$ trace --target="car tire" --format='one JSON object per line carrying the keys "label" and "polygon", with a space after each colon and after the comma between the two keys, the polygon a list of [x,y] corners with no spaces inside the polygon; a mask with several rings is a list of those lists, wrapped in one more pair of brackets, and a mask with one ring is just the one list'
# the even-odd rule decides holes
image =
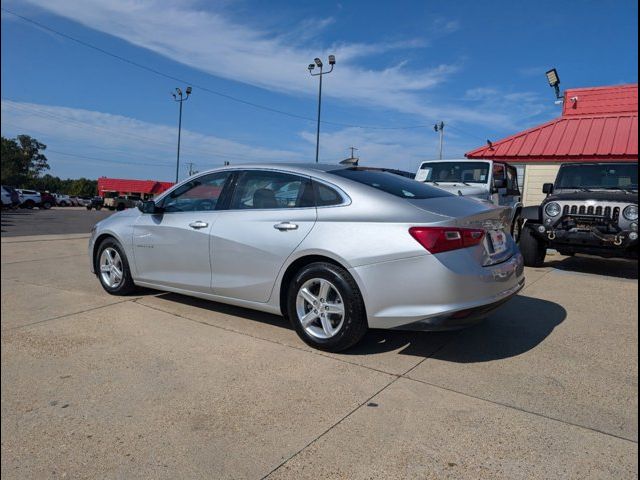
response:
{"label": "car tire", "polygon": [[533,233],[532,228],[526,225],[522,228],[519,245],[520,249],[523,256],[525,265],[529,267],[539,267],[543,266],[545,260],[547,247],[545,242],[538,239]]}
{"label": "car tire", "polygon": [[[331,263],[317,262],[305,266],[295,275],[288,288],[287,309],[289,319],[297,333],[304,342],[317,349],[332,352],[338,352],[349,348],[359,342],[368,330],[365,306],[361,293],[355,281],[345,269]],[[322,297],[324,288],[326,298]],[[311,297],[315,298],[315,305],[312,301]]]}
{"label": "car tire", "polygon": [[89,212],[92,208],[91,206],[86,206],[86,208]]}
{"label": "car tire", "polygon": [[24,207],[31,210],[31,209],[35,208],[36,205],[34,201],[30,200],[28,200],[24,203]]}
{"label": "car tire", "polygon": [[123,211],[125,209],[125,205],[123,204],[118,204],[116,208],[117,211]]}
{"label": "car tire", "polygon": [[[104,290],[113,295],[123,296],[128,295],[135,291],[136,287],[133,281],[127,258],[122,247],[118,241],[113,238],[107,238],[99,245],[94,258],[94,268],[97,276]],[[103,270],[110,266],[116,267],[108,272]],[[116,274],[119,270],[120,274]]]}
{"label": "car tire", "polygon": [[42,204],[42,208],[46,210],[50,209],[52,206],[50,202],[45,202]]}

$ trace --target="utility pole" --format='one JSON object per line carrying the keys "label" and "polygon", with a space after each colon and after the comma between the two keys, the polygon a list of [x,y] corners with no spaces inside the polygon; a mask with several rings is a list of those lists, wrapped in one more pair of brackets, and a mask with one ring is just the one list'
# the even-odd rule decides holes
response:
{"label": "utility pole", "polygon": [[179,102],[179,113],[178,136],[177,152],[176,175],[176,183],[178,183],[179,179],[180,148],[181,136],[182,107],[183,102],[188,99],[192,91],[192,87],[188,86],[186,89],[186,96],[183,96],[183,92],[180,88],[176,88],[174,93],[172,94],[174,101]]}
{"label": "utility pole", "polygon": [[351,154],[350,158],[355,158],[354,152],[358,150],[358,148],[351,146],[353,147],[349,147],[350,151],[351,149]]}
{"label": "utility pole", "polygon": [[[328,74],[332,72],[335,64],[335,55],[329,55],[328,60],[331,67],[329,71],[323,72],[323,64],[320,58],[315,58],[314,63],[308,64],[308,69],[311,76],[319,76],[319,84],[318,107],[317,125],[316,144],[316,151],[315,160],[317,164],[319,160],[319,147],[321,112],[322,84],[323,75]],[[319,67],[319,73],[313,73],[313,69],[317,66]]]}
{"label": "utility pole", "polygon": [[444,133],[444,129],[445,125],[443,121],[439,122],[434,125],[434,129],[438,134],[439,132],[439,159],[442,160],[443,156],[443,149]]}

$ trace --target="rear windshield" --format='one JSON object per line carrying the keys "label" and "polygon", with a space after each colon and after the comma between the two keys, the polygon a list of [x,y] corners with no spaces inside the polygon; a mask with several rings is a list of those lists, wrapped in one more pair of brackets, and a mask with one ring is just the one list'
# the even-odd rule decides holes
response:
{"label": "rear windshield", "polygon": [[330,171],[328,173],[364,184],[374,188],[399,197],[409,199],[427,199],[441,197],[453,196],[454,195],[441,189],[400,176],[388,172],[367,170],[363,168],[354,167],[352,168],[342,169]]}

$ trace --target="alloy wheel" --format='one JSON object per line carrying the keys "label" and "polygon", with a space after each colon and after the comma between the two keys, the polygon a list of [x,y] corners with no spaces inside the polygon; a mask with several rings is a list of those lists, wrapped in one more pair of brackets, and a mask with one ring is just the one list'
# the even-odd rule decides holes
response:
{"label": "alloy wheel", "polygon": [[117,288],[121,283],[123,279],[123,263],[120,255],[114,248],[108,247],[103,250],[100,257],[99,267],[101,278],[105,285],[110,288]]}
{"label": "alloy wheel", "polygon": [[296,311],[298,320],[308,334],[319,339],[328,339],[335,336],[343,326],[345,314],[345,308],[343,300],[338,290],[332,282],[322,278],[314,278],[307,281],[299,288],[296,299]]}

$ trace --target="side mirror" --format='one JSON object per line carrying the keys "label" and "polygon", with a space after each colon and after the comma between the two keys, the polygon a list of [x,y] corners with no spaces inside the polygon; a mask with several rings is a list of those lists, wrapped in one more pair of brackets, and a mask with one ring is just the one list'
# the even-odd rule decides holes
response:
{"label": "side mirror", "polygon": [[554,184],[552,183],[546,183],[544,184],[543,185],[543,190],[542,188],[543,193],[547,194],[548,195],[552,194],[554,190]]}
{"label": "side mirror", "polygon": [[151,200],[143,201],[138,202],[138,208],[142,213],[149,214],[153,214],[162,213],[162,208],[156,205],[155,201]]}

